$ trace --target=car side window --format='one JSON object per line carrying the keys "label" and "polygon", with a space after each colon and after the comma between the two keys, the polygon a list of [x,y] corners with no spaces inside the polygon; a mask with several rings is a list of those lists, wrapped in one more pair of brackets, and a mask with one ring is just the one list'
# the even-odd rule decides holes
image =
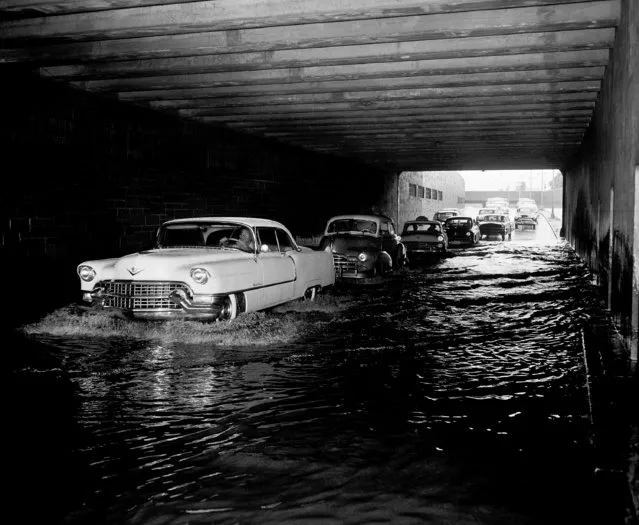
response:
{"label": "car side window", "polygon": [[285,252],[295,250],[295,246],[291,238],[288,233],[283,230],[279,228],[275,230],[277,235],[277,239],[279,244],[280,251]]}
{"label": "car side window", "polygon": [[[257,234],[260,246],[260,251],[278,252],[279,251],[277,239],[275,229],[271,228],[267,228],[257,228]],[[267,248],[265,251],[263,247],[265,244]]]}
{"label": "car side window", "polygon": [[390,236],[390,227],[391,227],[390,223],[386,222],[382,222],[381,225],[380,231],[381,231],[382,236],[386,237]]}

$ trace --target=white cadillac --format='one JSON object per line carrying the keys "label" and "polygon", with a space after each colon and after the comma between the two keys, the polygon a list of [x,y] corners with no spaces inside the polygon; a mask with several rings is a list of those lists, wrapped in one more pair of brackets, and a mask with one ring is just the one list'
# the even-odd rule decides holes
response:
{"label": "white cadillac", "polygon": [[276,221],[256,218],[224,217],[203,217],[171,220],[162,224],[158,230],[155,248],[122,257],[82,262],[76,269],[81,281],[82,300],[92,307],[107,309],[146,319],[165,319],[180,318],[210,320],[232,320],[240,313],[257,311],[300,298],[313,300],[320,289],[335,284],[335,272],[331,253],[298,246],[287,228]]}

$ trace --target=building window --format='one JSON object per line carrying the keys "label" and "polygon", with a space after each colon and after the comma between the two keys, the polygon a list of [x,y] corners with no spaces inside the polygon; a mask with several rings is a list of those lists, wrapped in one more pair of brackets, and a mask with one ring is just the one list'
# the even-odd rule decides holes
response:
{"label": "building window", "polygon": [[442,191],[438,191],[438,200],[443,200],[443,193]]}
{"label": "building window", "polygon": [[463,197],[458,197],[457,202],[458,200],[458,204],[463,205],[465,200]]}
{"label": "building window", "polygon": [[418,195],[420,198],[424,198],[424,187],[422,186],[418,186]]}
{"label": "building window", "polygon": [[438,192],[438,190],[433,189],[432,192],[432,196],[430,197],[434,200],[437,200]]}
{"label": "building window", "polygon": [[431,199],[431,188],[426,188],[425,195],[427,199]]}
{"label": "building window", "polygon": [[417,195],[417,185],[413,184],[409,184],[409,197],[416,197]]}

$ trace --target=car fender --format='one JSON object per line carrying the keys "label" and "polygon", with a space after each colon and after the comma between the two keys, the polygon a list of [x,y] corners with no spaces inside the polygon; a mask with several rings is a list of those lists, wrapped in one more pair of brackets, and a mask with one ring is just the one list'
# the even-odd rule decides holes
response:
{"label": "car fender", "polygon": [[303,247],[298,251],[289,252],[288,255],[293,261],[296,269],[296,275],[294,297],[302,297],[308,288],[318,286],[322,288],[335,284],[335,271],[332,254],[329,252],[321,250],[314,250]]}
{"label": "car fender", "polygon": [[386,267],[391,268],[393,267],[392,258],[390,254],[388,252],[384,251],[380,251],[377,256],[376,264],[377,264],[381,266],[388,266]]}

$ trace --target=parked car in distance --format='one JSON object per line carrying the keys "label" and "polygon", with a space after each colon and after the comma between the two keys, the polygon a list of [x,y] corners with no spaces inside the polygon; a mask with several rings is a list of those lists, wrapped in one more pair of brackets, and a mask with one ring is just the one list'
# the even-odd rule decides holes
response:
{"label": "parked car in distance", "polygon": [[480,238],[480,232],[475,220],[471,217],[461,216],[454,216],[446,220],[444,225],[448,238],[449,246],[453,243],[461,243],[471,245],[478,243]]}
{"label": "parked car in distance", "polygon": [[538,211],[537,207],[524,206],[517,208],[515,216],[515,229],[526,229],[530,228],[534,230],[536,229],[538,218]]}
{"label": "parked car in distance", "polygon": [[486,200],[485,207],[488,208],[495,207],[497,206],[505,208],[509,208],[509,203],[508,199],[501,197],[491,197]]}
{"label": "parked car in distance", "polygon": [[503,240],[511,240],[512,234],[512,227],[509,216],[502,214],[490,214],[482,217],[478,224],[480,232],[480,238],[494,236],[499,236]]}
{"label": "parked car in distance", "polygon": [[437,221],[419,220],[407,221],[404,225],[402,232],[402,241],[406,248],[409,261],[413,262],[420,258],[434,254],[439,255],[445,254],[448,249],[448,238],[441,223]]}
{"label": "parked car in distance", "polygon": [[489,215],[497,213],[497,208],[493,207],[484,207],[486,208],[481,208],[478,213],[476,219],[477,223],[481,222],[486,215]]}
{"label": "parked car in distance", "polygon": [[394,222],[388,216],[369,214],[354,214],[333,216],[327,223],[319,248],[332,255],[337,279],[357,279],[368,278],[386,274],[405,265],[406,261],[406,250],[401,238],[396,232]]}
{"label": "parked car in distance", "polygon": [[434,214],[433,219],[434,221],[445,222],[449,218],[455,216],[460,216],[461,214],[460,210],[455,208],[445,208],[440,210]]}
{"label": "parked car in distance", "polygon": [[169,319],[232,320],[240,313],[257,311],[300,298],[315,299],[316,292],[335,283],[335,271],[330,254],[297,245],[288,229],[279,222],[265,219],[236,217],[198,217],[172,220],[163,223],[157,231],[155,248],[117,258],[85,261],[78,266],[83,304],[93,308],[120,312],[136,318],[151,319]]}
{"label": "parked car in distance", "polygon": [[537,207],[536,202],[534,199],[530,198],[525,198],[521,197],[523,198],[519,198],[516,204],[516,208],[523,207]]}

